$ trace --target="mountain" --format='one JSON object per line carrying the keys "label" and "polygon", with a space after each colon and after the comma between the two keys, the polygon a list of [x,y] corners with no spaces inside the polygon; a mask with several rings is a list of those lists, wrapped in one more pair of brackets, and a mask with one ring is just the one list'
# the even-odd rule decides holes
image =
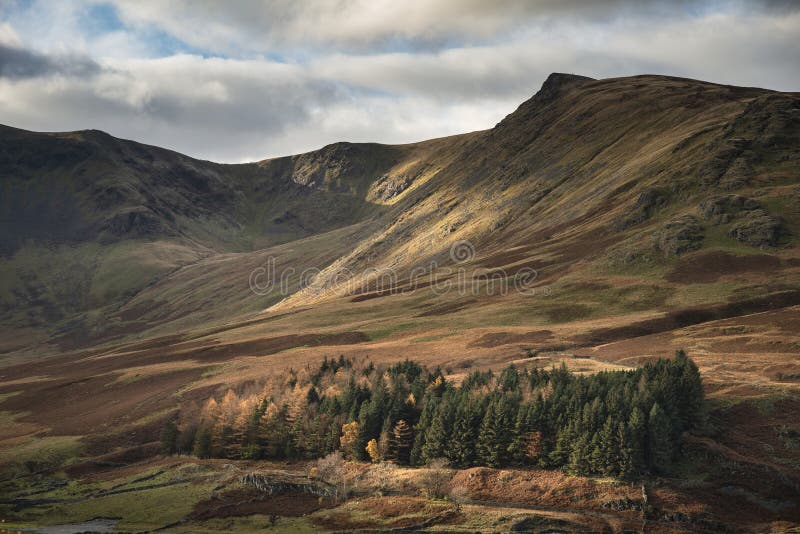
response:
{"label": "mountain", "polygon": [[[614,276],[638,269],[662,269],[676,258],[769,250],[782,251],[797,229],[795,176],[798,160],[797,95],[656,76],[601,80],[553,73],[536,95],[490,130],[403,146],[338,143],[310,153],[240,165],[219,165],[92,131],[44,135],[5,127],[0,130],[0,173],[4,189],[2,210],[0,316],[5,327],[36,329],[44,339],[60,332],[90,340],[121,332],[139,332],[182,317],[184,325],[206,323],[267,308],[284,309],[343,294],[370,281],[350,278],[369,269],[395,269],[402,279],[413,267],[446,260],[451,243],[468,239],[478,254],[475,265],[493,268],[535,264],[540,280],[552,282],[590,266]],[[313,287],[281,296],[281,303],[254,296],[245,283],[248,273],[271,255],[281,264],[321,270]],[[756,286],[770,261],[753,275]],[[225,308],[223,313],[208,309],[198,317],[198,307]],[[202,294],[213,287],[213,303]]]}
{"label": "mountain", "polygon": [[[89,331],[113,329],[114,318],[126,323],[117,313],[137,295],[166,276],[193,265],[209,275],[226,253],[246,254],[344,228],[347,236],[382,215],[404,185],[428,172],[426,168],[446,156],[431,153],[454,141],[441,140],[396,147],[373,144],[337,143],[312,153],[241,165],[222,165],[190,158],[173,152],[120,139],[95,131],[43,134],[2,127],[0,134],[0,174],[4,188],[0,242],[0,271],[2,282],[0,316],[5,327],[43,329],[52,333],[61,330],[89,337]],[[308,260],[333,261],[323,243]],[[258,304],[243,310],[261,309]]]}
{"label": "mountain", "polygon": [[[552,74],[529,100],[489,130],[404,145],[338,143],[304,154],[230,166],[204,161],[94,131],[38,133],[0,127],[0,178],[3,188],[0,233],[0,396],[0,408],[21,417],[0,439],[13,440],[28,435],[81,436],[92,454],[146,450],[177,405],[194,405],[227,388],[247,388],[283,371],[343,353],[380,362],[411,358],[441,367],[448,379],[459,380],[472,369],[497,368],[511,362],[566,365],[579,372],[631,368],[684,347],[701,368],[716,434],[692,442],[710,461],[706,475],[718,493],[681,489],[714,510],[716,499],[738,499],[765,522],[797,510],[784,502],[800,480],[794,415],[798,409],[800,283],[800,95],[655,75],[599,80],[567,74]],[[751,484],[725,470],[731,464],[754,478]]]}

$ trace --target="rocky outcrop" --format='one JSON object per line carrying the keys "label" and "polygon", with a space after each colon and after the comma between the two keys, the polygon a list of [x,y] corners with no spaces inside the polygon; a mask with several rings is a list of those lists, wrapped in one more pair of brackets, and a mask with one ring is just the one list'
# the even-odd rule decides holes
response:
{"label": "rocky outcrop", "polygon": [[614,225],[616,230],[621,231],[650,219],[657,210],[667,205],[668,201],[668,196],[666,191],[658,188],[652,188],[646,190],[640,194],[631,210],[629,214],[617,220]]}
{"label": "rocky outcrop", "polygon": [[733,225],[729,231],[729,235],[741,242],[755,247],[774,246],[778,244],[782,237],[789,234],[780,218],[768,214],[763,210],[754,210]]}
{"label": "rocky outcrop", "polygon": [[702,183],[709,185],[719,183],[725,176],[728,189],[734,189],[742,186],[750,176],[745,171],[751,167],[748,159],[752,157],[748,150],[752,144],[752,140],[744,137],[733,137],[720,140],[717,145],[711,147],[712,153],[710,158],[700,167],[699,176]]}
{"label": "rocky outcrop", "polygon": [[699,204],[699,212],[704,219],[723,224],[727,223],[744,212],[755,210],[761,207],[758,202],[753,199],[733,194],[719,195],[708,198]]}
{"label": "rocky outcrop", "polygon": [[334,488],[320,483],[300,478],[278,477],[269,474],[249,473],[242,476],[241,481],[243,484],[254,488],[259,491],[268,495],[278,495],[292,492],[296,492],[325,497],[330,497],[334,496],[335,492]]}
{"label": "rocky outcrop", "polygon": [[716,224],[724,225],[733,223],[728,231],[728,235],[741,242],[755,247],[776,246],[782,238],[789,234],[781,218],[769,214],[756,200],[739,195],[728,194],[713,196],[701,202],[698,208],[702,217]]}
{"label": "rocky outcrop", "polygon": [[603,502],[602,507],[604,509],[608,509],[616,511],[642,511],[646,505],[639,499],[623,498]]}
{"label": "rocky outcrop", "polygon": [[534,97],[539,103],[546,103],[554,100],[559,97],[563,89],[573,85],[593,81],[595,79],[588,77],[579,75],[564,73],[551,73],[547,78],[540,89]]}
{"label": "rocky outcrop", "polygon": [[408,188],[412,181],[407,176],[397,176],[383,175],[373,187],[373,195],[378,199],[384,202],[390,200],[400,194]]}
{"label": "rocky outcrop", "polygon": [[700,248],[705,232],[695,216],[685,215],[667,222],[657,233],[653,234],[654,248],[665,257],[676,256]]}
{"label": "rocky outcrop", "polygon": [[108,219],[102,229],[107,232],[116,237],[155,237],[163,235],[170,235],[174,233],[168,226],[164,224],[160,217],[150,210],[143,206],[139,206],[132,208],[121,210]]}

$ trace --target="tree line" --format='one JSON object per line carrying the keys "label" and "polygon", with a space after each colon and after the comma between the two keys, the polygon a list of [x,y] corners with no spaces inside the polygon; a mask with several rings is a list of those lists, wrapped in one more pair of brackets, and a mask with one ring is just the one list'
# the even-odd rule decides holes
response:
{"label": "tree line", "polygon": [[437,369],[431,370],[411,360],[384,367],[343,358],[325,360],[316,368],[298,372],[291,370],[256,393],[238,394],[230,389],[221,399],[210,398],[197,415],[169,422],[163,432],[163,452],[238,459],[315,459],[337,450],[352,460],[392,461],[406,465],[424,465],[442,457],[455,467],[488,466],[532,466],[564,469],[578,475],[604,475],[628,478],[647,473],[669,473],[680,449],[682,434],[703,424],[703,387],[696,364],[681,350],[673,359],[660,359],[630,371],[606,371],[588,375],[573,374],[564,366],[548,369],[510,365],[499,373],[474,371],[456,384]]}

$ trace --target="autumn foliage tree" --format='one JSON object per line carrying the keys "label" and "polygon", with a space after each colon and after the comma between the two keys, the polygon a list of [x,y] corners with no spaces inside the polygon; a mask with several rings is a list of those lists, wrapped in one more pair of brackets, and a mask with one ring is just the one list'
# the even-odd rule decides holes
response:
{"label": "autumn foliage tree", "polygon": [[359,424],[357,421],[353,421],[342,426],[342,433],[340,439],[341,450],[354,459],[357,459],[360,451],[357,450],[356,446],[358,442],[359,432]]}
{"label": "autumn foliage tree", "polygon": [[382,457],[379,448],[377,440],[373,438],[368,442],[366,447],[366,451],[369,456],[371,461],[374,463],[381,461]]}

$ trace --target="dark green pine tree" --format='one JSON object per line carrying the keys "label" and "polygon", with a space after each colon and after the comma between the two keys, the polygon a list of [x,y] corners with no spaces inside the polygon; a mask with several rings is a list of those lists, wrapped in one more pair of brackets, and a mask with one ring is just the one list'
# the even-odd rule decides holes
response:
{"label": "dark green pine tree", "polygon": [[619,451],[616,433],[617,427],[612,417],[608,415],[598,435],[597,445],[599,452],[593,460],[593,468],[596,473],[607,475],[612,475],[617,472],[619,464]]}
{"label": "dark green pine tree", "polygon": [[680,409],[682,430],[687,430],[702,427],[705,422],[705,414],[703,408],[704,395],[702,381],[699,370],[694,362],[687,355],[683,349],[676,352],[675,364],[680,368],[681,375],[679,380],[680,398],[681,404]]}
{"label": "dark green pine tree", "polygon": [[477,459],[480,465],[490,465],[491,460],[494,455],[494,448],[497,441],[495,433],[495,402],[491,401],[486,408],[480,427],[476,444]]}
{"label": "dark green pine tree", "polygon": [[528,447],[530,432],[532,425],[533,413],[530,405],[520,407],[514,427],[513,438],[509,446],[509,460],[516,465],[524,465],[527,459]]}
{"label": "dark green pine tree", "polygon": [[600,464],[596,466],[597,472],[606,475],[614,475],[619,471],[620,455],[619,443],[617,431],[617,423],[612,416],[609,415],[600,431],[600,447],[602,454]]}
{"label": "dark green pine tree", "polygon": [[587,435],[588,449],[588,457],[585,462],[587,471],[588,473],[597,474],[605,474],[606,459],[608,452],[601,444],[601,433],[594,433],[590,439]]}
{"label": "dark green pine tree", "polygon": [[210,458],[212,450],[212,436],[211,429],[204,426],[197,431],[193,449],[193,455],[202,458]]}
{"label": "dark green pine tree", "polygon": [[503,467],[509,463],[509,447],[513,439],[513,428],[511,415],[512,407],[504,395],[491,401],[487,409],[480,428],[477,445],[478,458],[482,464],[492,467]]}
{"label": "dark green pine tree", "polygon": [[476,438],[478,434],[478,426],[480,423],[480,414],[477,410],[477,403],[470,403],[467,401],[462,401],[459,405],[454,418],[452,434],[449,445],[446,452],[446,456],[454,466],[463,468],[475,465],[476,456],[475,452],[476,446]]}
{"label": "dark green pine tree", "polygon": [[646,432],[645,419],[643,413],[638,407],[634,407],[629,418],[627,426],[627,436],[630,449],[630,467],[631,475],[641,474],[645,466],[645,452]]}
{"label": "dark green pine tree", "polygon": [[359,425],[359,435],[355,447],[361,460],[368,460],[369,458],[366,452],[366,445],[372,439],[378,439],[380,435],[384,421],[384,412],[388,404],[388,393],[384,382],[381,378],[373,388],[370,400],[362,404],[358,419]]}
{"label": "dark green pine tree", "polygon": [[649,461],[651,469],[658,473],[664,473],[668,472],[674,453],[674,448],[672,434],[672,423],[659,404],[655,403],[650,412],[648,420],[648,435]]}
{"label": "dark green pine tree", "polygon": [[582,432],[574,442],[569,457],[567,468],[569,472],[575,475],[587,475],[591,474],[590,450],[591,450],[588,434]]}
{"label": "dark green pine tree", "polygon": [[449,439],[449,430],[451,418],[451,403],[446,395],[441,400],[431,423],[425,431],[425,435],[424,444],[422,445],[421,458],[424,463],[428,463],[435,459],[447,457],[447,451],[450,446]]}
{"label": "dark green pine tree", "polygon": [[561,467],[568,464],[573,443],[578,437],[577,424],[574,422],[559,430],[555,439],[555,444],[549,456],[551,466],[556,467]]}
{"label": "dark green pine tree", "polygon": [[425,445],[427,432],[426,431],[432,423],[438,409],[440,398],[436,397],[426,397],[425,404],[416,427],[415,437],[410,456],[410,464],[416,466],[425,464],[423,452]]}
{"label": "dark green pine tree", "polygon": [[614,443],[615,444],[614,465],[609,474],[624,478],[632,478],[636,473],[633,456],[633,448],[631,444],[629,427],[623,423],[619,422],[616,429]]}

